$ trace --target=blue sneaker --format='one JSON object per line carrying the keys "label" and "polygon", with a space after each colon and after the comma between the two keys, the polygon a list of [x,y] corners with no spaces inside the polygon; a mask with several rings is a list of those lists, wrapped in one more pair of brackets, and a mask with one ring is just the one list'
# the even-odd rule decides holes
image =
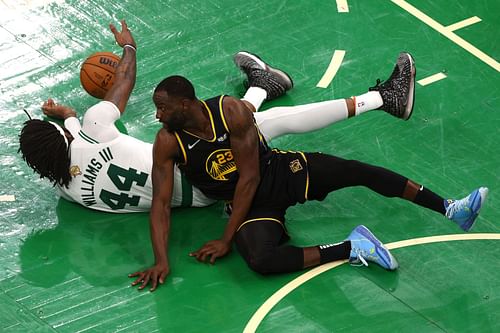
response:
{"label": "blue sneaker", "polygon": [[369,229],[362,225],[358,225],[347,238],[351,243],[351,250],[349,262],[354,265],[358,264],[368,266],[368,261],[374,262],[379,265],[388,270],[394,270],[398,268],[399,264],[386,247],[371,233]]}
{"label": "blue sneaker", "polygon": [[488,193],[488,188],[484,187],[475,190],[465,198],[458,200],[450,200],[452,199],[445,200],[444,204],[446,211],[445,216],[459,225],[461,229],[467,232],[471,230]]}

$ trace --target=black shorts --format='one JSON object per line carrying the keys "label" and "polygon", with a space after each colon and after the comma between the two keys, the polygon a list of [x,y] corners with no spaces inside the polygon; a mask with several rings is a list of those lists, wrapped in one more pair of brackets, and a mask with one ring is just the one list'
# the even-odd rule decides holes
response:
{"label": "black shorts", "polygon": [[322,200],[335,188],[334,183],[338,182],[337,164],[341,163],[345,160],[332,156],[319,153],[286,152],[273,149],[273,155],[267,167],[261,175],[261,182],[258,188],[245,222],[239,227],[241,228],[247,223],[266,220],[284,224],[286,209],[298,203],[303,203],[307,200]]}
{"label": "black shorts", "polygon": [[261,181],[255,195],[250,209],[246,219],[238,229],[240,230],[250,223],[256,222],[263,223],[279,223],[283,228],[283,242],[288,238],[284,225],[285,219],[285,215],[287,208],[296,204],[305,202],[307,198],[308,184],[309,175],[308,174],[307,159],[304,153],[296,152],[285,152],[277,150],[273,150],[273,154],[264,170],[261,173]]}

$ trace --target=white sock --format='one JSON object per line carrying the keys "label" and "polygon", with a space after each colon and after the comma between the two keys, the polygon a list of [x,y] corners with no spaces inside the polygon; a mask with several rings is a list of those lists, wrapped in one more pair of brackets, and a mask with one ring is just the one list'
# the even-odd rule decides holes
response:
{"label": "white sock", "polygon": [[383,101],[381,96],[378,91],[370,91],[366,93],[358,96],[354,96],[355,102],[355,114],[358,115],[365,112],[377,109],[383,105]]}
{"label": "white sock", "polygon": [[249,87],[247,91],[242,99],[252,104],[255,108],[256,112],[258,111],[261,106],[263,102],[267,97],[267,92],[263,89],[259,87]]}
{"label": "white sock", "polygon": [[303,133],[323,128],[334,123],[348,118],[348,111],[346,102],[343,98],[338,100],[333,100],[289,107],[275,107],[265,111],[254,114],[255,120],[266,140],[278,137],[285,134],[299,133]]}

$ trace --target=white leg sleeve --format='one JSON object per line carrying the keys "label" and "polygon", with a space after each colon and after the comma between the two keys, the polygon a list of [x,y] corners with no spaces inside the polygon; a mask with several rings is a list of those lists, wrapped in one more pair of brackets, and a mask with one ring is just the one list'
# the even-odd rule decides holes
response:
{"label": "white leg sleeve", "polygon": [[275,107],[263,112],[254,113],[255,120],[266,140],[270,140],[286,134],[303,133],[320,129],[334,123],[348,118],[348,111],[346,102],[343,98],[338,100],[333,100],[289,107]]}

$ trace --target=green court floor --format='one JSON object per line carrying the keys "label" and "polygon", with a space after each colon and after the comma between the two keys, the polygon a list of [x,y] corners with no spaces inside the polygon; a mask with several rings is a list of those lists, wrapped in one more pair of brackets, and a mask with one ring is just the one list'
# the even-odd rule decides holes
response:
{"label": "green court floor", "polygon": [[[500,332],[500,121],[500,2],[496,0],[460,1],[428,0],[328,0],[292,1],[190,0],[53,1],[1,0],[0,9],[0,332],[365,332]],[[323,202],[311,202],[289,209],[286,217],[293,244],[314,245],[343,240],[357,224],[365,224],[386,243],[391,243],[401,267],[394,273],[375,267],[328,266],[317,276],[314,270],[264,277],[248,269],[236,250],[213,266],[198,263],[187,254],[222,233],[225,223],[221,203],[204,209],[175,209],[170,244],[171,275],[155,293],[133,289],[127,274],[153,264],[147,214],[114,215],[92,211],[59,198],[52,186],[34,175],[17,154],[19,132],[26,117],[22,109],[41,119],[40,105],[49,97],[74,107],[80,116],[97,100],[85,93],[79,83],[79,64],[90,54],[101,50],[120,53],[107,26],[125,17],[138,43],[138,79],[122,124],[129,134],[152,143],[159,126],[151,98],[152,90],[163,77],[178,73],[192,79],[200,99],[223,93],[238,96],[244,91],[242,76],[231,60],[236,51],[248,50],[290,73],[296,85],[291,92],[264,107],[301,104],[361,94],[379,78],[386,79],[400,51],[411,51],[417,65],[417,79],[442,78],[429,84],[417,84],[415,111],[407,123],[380,112],[371,112],[314,133],[284,136],[272,144],[283,149],[320,151],[387,167],[412,178],[446,197],[462,197],[478,186],[488,186],[491,192],[472,233],[466,234],[440,215],[397,199],[386,199],[363,188],[345,189],[332,194]],[[334,51],[346,51],[337,73],[324,89],[317,86],[330,65]],[[410,239],[410,244],[394,243]]]}

